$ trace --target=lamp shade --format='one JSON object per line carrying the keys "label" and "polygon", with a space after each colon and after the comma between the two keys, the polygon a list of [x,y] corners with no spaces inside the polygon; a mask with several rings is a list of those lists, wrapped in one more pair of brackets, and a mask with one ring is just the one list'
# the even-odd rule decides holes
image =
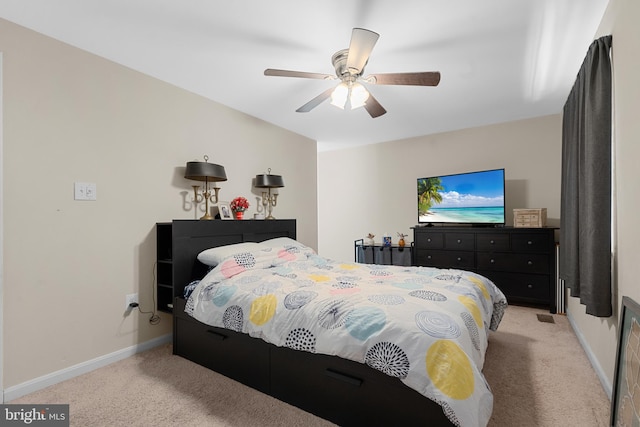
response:
{"label": "lamp shade", "polygon": [[369,97],[369,93],[364,86],[358,83],[354,83],[351,88],[350,97],[351,109],[355,109],[364,106]]}
{"label": "lamp shade", "polygon": [[331,95],[331,104],[339,108],[344,109],[346,104],[349,93],[349,88],[346,83],[342,82],[334,90]]}
{"label": "lamp shade", "polygon": [[218,181],[226,181],[227,179],[226,173],[224,167],[220,165],[206,162],[197,162],[187,162],[185,174],[185,178],[192,180],[213,182]]}
{"label": "lamp shade", "polygon": [[255,182],[255,187],[260,188],[277,188],[284,187],[284,182],[282,176],[278,175],[266,174],[262,174],[260,175],[256,175]]}

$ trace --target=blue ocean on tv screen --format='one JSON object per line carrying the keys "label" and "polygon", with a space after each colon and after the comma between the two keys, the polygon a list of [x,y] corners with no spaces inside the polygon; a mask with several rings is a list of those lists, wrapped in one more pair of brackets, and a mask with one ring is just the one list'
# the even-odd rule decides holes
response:
{"label": "blue ocean on tv screen", "polygon": [[420,223],[454,223],[477,224],[503,224],[505,219],[504,186],[504,169],[500,169],[418,179],[418,206]]}
{"label": "blue ocean on tv screen", "polygon": [[[435,215],[438,215],[440,221],[446,222],[465,223],[504,223],[504,207],[463,207],[461,208],[433,208],[429,210]],[[428,222],[429,215],[422,217]]]}

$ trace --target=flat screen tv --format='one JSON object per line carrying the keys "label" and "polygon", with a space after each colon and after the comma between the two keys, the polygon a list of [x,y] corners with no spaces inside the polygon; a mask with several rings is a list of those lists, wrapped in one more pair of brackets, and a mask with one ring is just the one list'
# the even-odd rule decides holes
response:
{"label": "flat screen tv", "polygon": [[480,226],[499,226],[505,224],[505,188],[504,169],[489,170],[421,178],[417,178],[418,214],[418,223],[424,225],[447,224],[464,224]]}

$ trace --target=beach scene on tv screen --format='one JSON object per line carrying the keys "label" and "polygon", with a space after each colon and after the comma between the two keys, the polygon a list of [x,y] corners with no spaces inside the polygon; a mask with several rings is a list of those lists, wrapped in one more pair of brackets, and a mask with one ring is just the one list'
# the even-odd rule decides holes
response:
{"label": "beach scene on tv screen", "polygon": [[418,217],[420,223],[451,223],[500,224],[504,223],[504,170],[493,170],[480,172],[418,179]]}

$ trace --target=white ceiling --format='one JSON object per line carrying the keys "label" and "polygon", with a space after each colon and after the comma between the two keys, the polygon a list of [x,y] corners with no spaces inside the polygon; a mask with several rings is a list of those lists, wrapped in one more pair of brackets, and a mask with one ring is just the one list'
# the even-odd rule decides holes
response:
{"label": "white ceiling", "polygon": [[[608,0],[325,0],[321,1],[275,0],[0,0],[1,17],[318,141],[319,150],[338,149],[556,113],[560,112],[588,47],[592,41]],[[366,28],[381,34],[364,73],[440,71],[443,77],[437,87],[399,86],[367,86],[388,113],[373,120],[363,108],[345,112],[325,102],[309,113],[295,113],[296,109],[337,82],[331,81],[263,76],[264,68],[275,68],[333,74],[331,55],[349,46],[352,27]]]}

